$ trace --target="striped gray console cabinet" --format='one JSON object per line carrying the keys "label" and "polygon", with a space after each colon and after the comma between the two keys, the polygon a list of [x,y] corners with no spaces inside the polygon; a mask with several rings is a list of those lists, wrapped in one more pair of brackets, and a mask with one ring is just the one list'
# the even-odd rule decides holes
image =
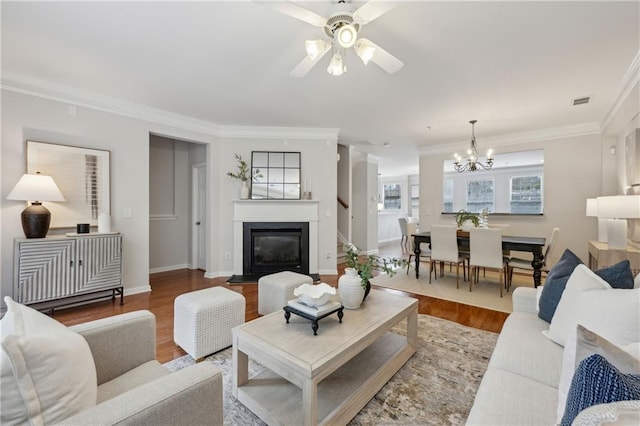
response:
{"label": "striped gray console cabinet", "polygon": [[55,307],[109,297],[115,300],[116,295],[120,295],[120,303],[123,304],[122,263],[122,234],[71,234],[67,236],[33,239],[14,239],[14,299],[21,303],[51,310]]}

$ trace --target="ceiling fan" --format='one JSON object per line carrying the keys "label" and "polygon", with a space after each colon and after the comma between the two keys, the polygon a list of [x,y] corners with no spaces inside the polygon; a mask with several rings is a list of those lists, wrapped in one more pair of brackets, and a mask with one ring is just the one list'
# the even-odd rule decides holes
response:
{"label": "ceiling fan", "polygon": [[346,70],[344,59],[347,49],[352,47],[357,55],[366,66],[370,61],[375,63],[387,72],[391,74],[400,70],[405,64],[369,39],[358,37],[358,33],[361,27],[369,23],[396,6],[397,2],[378,2],[371,0],[357,9],[345,0],[340,0],[332,6],[328,17],[321,16],[290,1],[257,1],[260,3],[287,15],[308,23],[314,26],[322,28],[326,37],[315,40],[306,40],[305,45],[307,55],[289,74],[294,77],[304,77],[331,49],[332,55],[327,71],[334,76],[342,75]]}

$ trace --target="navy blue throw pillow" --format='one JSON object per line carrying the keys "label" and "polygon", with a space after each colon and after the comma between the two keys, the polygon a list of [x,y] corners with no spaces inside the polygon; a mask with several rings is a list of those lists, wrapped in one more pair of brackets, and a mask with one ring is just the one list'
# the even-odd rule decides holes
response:
{"label": "navy blue throw pillow", "polygon": [[634,289],[634,279],[629,260],[624,260],[609,267],[595,271],[595,274],[610,284],[613,288],[624,289]]}
{"label": "navy blue throw pillow", "polygon": [[572,252],[566,248],[560,259],[550,270],[545,281],[539,303],[539,308],[538,317],[550,323],[557,307],[568,280],[573,271],[582,261]]}
{"label": "navy blue throw pillow", "polygon": [[634,400],[640,399],[640,374],[623,374],[599,354],[594,354],[580,362],[574,374],[567,398],[564,415],[561,422],[561,426],[570,425],[578,414],[584,409],[594,405],[619,401]]}

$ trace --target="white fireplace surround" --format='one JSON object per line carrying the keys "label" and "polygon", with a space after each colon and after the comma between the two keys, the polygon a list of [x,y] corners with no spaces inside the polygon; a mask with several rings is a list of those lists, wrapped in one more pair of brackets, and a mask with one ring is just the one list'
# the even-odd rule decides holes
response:
{"label": "white fireplace surround", "polygon": [[234,226],[234,275],[243,275],[243,222],[309,222],[309,274],[318,274],[318,201],[312,200],[233,200],[234,210],[233,218]]}

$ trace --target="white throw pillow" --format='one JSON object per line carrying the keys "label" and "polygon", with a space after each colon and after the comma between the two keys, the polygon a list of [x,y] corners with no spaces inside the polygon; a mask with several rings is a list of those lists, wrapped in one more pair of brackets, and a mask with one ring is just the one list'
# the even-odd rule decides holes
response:
{"label": "white throw pillow", "polygon": [[567,397],[576,367],[582,360],[593,354],[598,354],[604,357],[613,365],[625,374],[640,374],[640,341],[622,347],[618,347],[603,337],[579,325],[569,334],[564,348],[561,375],[558,389],[557,424],[560,423],[564,414]]}
{"label": "white throw pillow", "polygon": [[84,338],[53,319],[33,309],[15,302],[9,297],[5,297],[7,312],[1,323],[2,346],[0,376],[1,384],[1,405],[0,424],[9,425],[30,423],[36,425],[57,423],[72,415],[95,405],[97,396],[97,383],[95,366],[90,348]]}
{"label": "white throw pillow", "polygon": [[609,284],[590,270],[584,265],[578,265],[571,274],[558,304],[550,325],[549,330],[544,333],[550,339],[563,346],[571,330],[575,329],[577,322],[577,315],[580,308],[578,299],[582,293],[589,290],[606,289],[612,289]]}

